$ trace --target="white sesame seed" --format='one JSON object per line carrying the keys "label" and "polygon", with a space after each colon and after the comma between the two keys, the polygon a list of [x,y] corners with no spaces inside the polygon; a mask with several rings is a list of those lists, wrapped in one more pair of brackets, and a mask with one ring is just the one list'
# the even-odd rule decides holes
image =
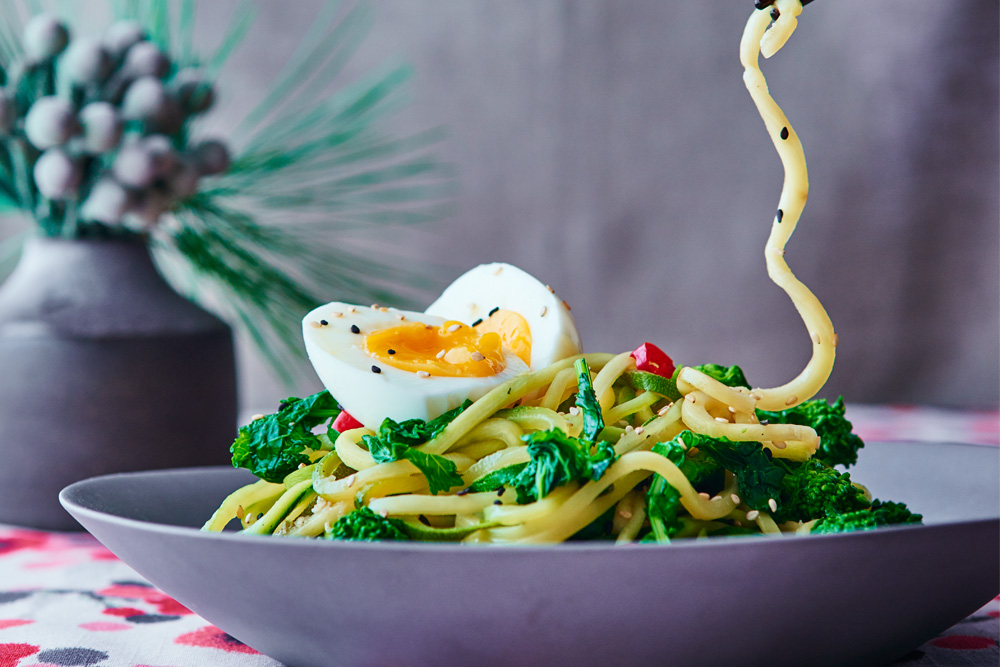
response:
{"label": "white sesame seed", "polygon": [[713,497],[710,499],[714,502],[715,501],[721,501],[722,499],[721,495],[717,495]]}
{"label": "white sesame seed", "polygon": [[306,467],[306,465],[304,462],[300,462],[299,466],[298,464],[298,469],[302,469]]}
{"label": "white sesame seed", "polygon": [[374,303],[369,307],[373,310],[378,310],[379,308],[379,304],[375,303]]}
{"label": "white sesame seed", "polygon": [[735,414],[736,410],[733,406],[728,406],[728,410],[731,414]]}
{"label": "white sesame seed", "polygon": [[436,359],[441,359],[445,356],[446,352],[446,351],[442,349],[436,355]]}
{"label": "white sesame seed", "polygon": [[670,408],[673,404],[672,403],[670,404],[665,406],[658,410],[657,415],[659,416],[663,416],[668,412]]}
{"label": "white sesame seed", "polygon": [[722,423],[728,423],[730,422],[726,419],[722,417],[717,417],[716,416],[715,421]]}
{"label": "white sesame seed", "polygon": [[356,475],[352,475],[348,478],[348,482],[347,487],[350,488],[354,485],[356,481]]}
{"label": "white sesame seed", "polygon": [[571,308],[567,301],[563,300],[562,303],[562,304],[565,308],[567,311],[571,311]]}
{"label": "white sesame seed", "polygon": [[339,318],[343,316],[343,313],[339,311],[334,311],[329,314],[334,318]]}
{"label": "white sesame seed", "polygon": [[760,401],[762,397],[758,394],[754,393],[750,393],[749,396],[751,398],[755,401]]}
{"label": "white sesame seed", "polygon": [[625,519],[630,519],[633,515],[631,511],[624,509],[620,511],[619,510],[619,515]]}
{"label": "white sesame seed", "polygon": [[821,338],[819,333],[814,333],[813,332],[812,337],[813,342],[817,345],[821,345]]}
{"label": "white sesame seed", "polygon": [[574,415],[574,416],[580,414],[580,409],[576,406],[571,406],[569,409],[569,414]]}
{"label": "white sesame seed", "polygon": [[503,267],[501,265],[494,270],[493,275],[498,275],[503,271]]}
{"label": "white sesame seed", "polygon": [[631,433],[634,432],[634,428],[630,425],[627,425],[625,429],[626,434],[627,433]]}
{"label": "white sesame seed", "polygon": [[406,320],[405,315],[401,314],[402,313],[397,313],[396,316],[397,319],[401,321]]}
{"label": "white sesame seed", "polygon": [[737,494],[733,493],[730,495],[730,499],[737,505],[741,503],[741,499],[740,498]]}
{"label": "white sesame seed", "polygon": [[554,294],[554,290],[550,285],[546,285],[545,287],[549,292]]}
{"label": "white sesame seed", "polygon": [[349,314],[353,314],[357,312],[357,311],[356,307],[352,306],[351,306],[349,307],[348,307],[347,311]]}
{"label": "white sesame seed", "polygon": [[462,326],[462,325],[458,323],[454,323],[447,328],[447,332],[449,333],[453,333],[459,330]]}
{"label": "white sesame seed", "polygon": [[544,317],[546,315],[547,311],[547,306],[542,306],[540,313],[540,317]]}
{"label": "white sesame seed", "polygon": [[773,497],[768,500],[768,504],[772,512],[776,512],[778,507],[776,501]]}
{"label": "white sesame seed", "polygon": [[245,514],[245,510],[243,506],[242,505],[238,505],[236,512],[236,517],[241,520],[244,518]]}
{"label": "white sesame seed", "polygon": [[640,426],[635,429],[635,433],[638,435],[641,435],[644,431],[645,430],[644,427]]}
{"label": "white sesame seed", "polygon": [[309,325],[313,328],[321,328],[323,325],[316,321],[311,321]]}
{"label": "white sesame seed", "polygon": [[685,396],[685,400],[690,403],[694,404],[696,403],[696,399],[694,395],[695,394],[688,394],[686,395]]}
{"label": "white sesame seed", "polygon": [[752,510],[748,512],[747,511],[746,518],[748,521],[755,521],[759,516],[759,511],[755,510]]}
{"label": "white sesame seed", "polygon": [[780,450],[786,449],[787,445],[784,441],[772,441],[772,445],[776,448]]}
{"label": "white sesame seed", "polygon": [[430,373],[426,371],[422,370],[416,372],[417,377],[426,378],[430,377]]}
{"label": "white sesame seed", "polygon": [[797,400],[798,400],[796,396],[791,396],[786,400],[785,405],[789,406],[797,402]]}
{"label": "white sesame seed", "polygon": [[378,512],[378,514],[384,518],[387,518],[389,513],[388,512],[388,511],[383,509]]}
{"label": "white sesame seed", "polygon": [[709,494],[705,492],[700,492],[698,495],[704,499],[707,500],[710,498]]}
{"label": "white sesame seed", "polygon": [[265,417],[265,415],[261,413],[256,413],[258,414],[254,414],[251,418],[251,421],[255,421],[259,419],[261,419]]}
{"label": "white sesame seed", "polygon": [[473,361],[483,361],[486,357],[481,353],[477,351],[478,352],[473,352],[470,356]]}
{"label": "white sesame seed", "polygon": [[390,310],[386,307],[380,307],[378,308],[379,312],[387,312]]}
{"label": "white sesame seed", "polygon": [[838,334],[834,333],[833,335],[832,344],[835,348],[838,346],[839,338]]}

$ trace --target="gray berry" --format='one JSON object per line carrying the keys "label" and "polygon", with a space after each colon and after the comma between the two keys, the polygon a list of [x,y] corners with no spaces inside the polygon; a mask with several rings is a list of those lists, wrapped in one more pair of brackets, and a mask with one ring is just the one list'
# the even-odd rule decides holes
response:
{"label": "gray berry", "polygon": [[25,119],[25,132],[30,142],[36,147],[42,150],[65,143],[71,137],[78,132],[79,128],[73,106],[68,100],[55,96],[47,96],[39,99],[30,107]]}
{"label": "gray berry", "polygon": [[16,110],[16,105],[13,96],[0,88],[0,135],[6,135],[10,133],[14,126],[17,117]]}
{"label": "gray berry", "polygon": [[214,102],[215,93],[212,84],[204,79],[200,71],[193,69],[186,69],[179,72],[170,83],[170,88],[186,112],[192,114],[201,113],[209,109]]}
{"label": "gray berry", "polygon": [[69,41],[69,33],[65,24],[52,14],[45,13],[37,15],[30,19],[25,26],[23,33],[23,46],[27,60],[31,63],[39,63],[55,57],[65,49]]}
{"label": "gray berry", "polygon": [[155,170],[157,174],[157,178],[164,178],[170,174],[177,165],[178,159],[171,142],[169,138],[163,135],[150,135],[142,139],[141,145],[152,155]]}
{"label": "gray berry", "polygon": [[165,114],[168,106],[167,94],[161,82],[153,76],[144,76],[132,82],[126,89],[122,103],[122,112],[125,118],[131,120],[145,120],[157,118]]}
{"label": "gray berry", "polygon": [[170,209],[174,201],[173,197],[167,192],[157,187],[153,187],[139,194],[130,207],[129,212],[148,227],[155,224],[163,213]]}
{"label": "gray berry", "polygon": [[36,161],[33,172],[35,182],[40,193],[49,199],[58,200],[67,199],[74,195],[79,186],[82,175],[82,169],[78,162],[69,157],[65,152],[59,149],[48,149]]}
{"label": "gray berry", "polygon": [[168,178],[167,182],[170,190],[178,199],[185,199],[197,193],[200,177],[197,169],[194,165],[187,161],[182,160],[178,163],[173,172]]}
{"label": "gray berry", "polygon": [[220,174],[226,171],[230,164],[230,157],[228,149],[222,142],[215,140],[207,140],[201,142],[194,147],[193,151],[195,162],[200,174],[205,175],[213,175]]}
{"label": "gray berry", "polygon": [[169,72],[171,65],[170,59],[154,44],[150,42],[137,42],[129,48],[126,53],[123,68],[132,77],[152,76],[158,78],[162,78]]}
{"label": "gray berry", "polygon": [[93,187],[80,209],[81,217],[86,221],[95,221],[111,225],[119,223],[129,206],[130,200],[129,194],[120,184],[109,178],[101,178]]}
{"label": "gray berry", "polygon": [[118,57],[125,53],[130,47],[139,42],[145,41],[148,37],[142,25],[136,21],[122,20],[111,25],[107,30],[103,38],[104,45],[113,56]]}
{"label": "gray berry", "polygon": [[112,58],[98,40],[90,38],[76,38],[70,45],[64,54],[60,57],[58,65],[60,74],[66,81],[76,84],[86,84],[99,83],[105,79],[109,73],[112,66]]}
{"label": "gray berry", "polygon": [[83,128],[84,142],[86,150],[92,153],[99,153],[109,151],[117,147],[121,139],[123,127],[123,122],[116,108],[108,102],[98,101],[85,105],[78,115]]}
{"label": "gray berry", "polygon": [[153,153],[144,146],[138,143],[124,145],[119,151],[112,165],[112,171],[117,181],[126,186],[137,189],[145,188],[151,185],[157,178],[156,161]]}

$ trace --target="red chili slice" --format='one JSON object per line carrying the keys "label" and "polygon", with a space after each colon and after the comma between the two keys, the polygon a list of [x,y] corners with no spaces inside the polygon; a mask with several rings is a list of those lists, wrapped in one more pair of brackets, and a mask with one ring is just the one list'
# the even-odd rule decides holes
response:
{"label": "red chili slice", "polygon": [[674,363],[668,355],[656,346],[646,341],[630,354],[636,361],[636,370],[648,372],[667,378],[671,378],[675,371],[675,367]]}
{"label": "red chili slice", "polygon": [[340,433],[353,429],[362,428],[363,424],[358,421],[345,411],[341,411],[335,419],[332,425],[333,429]]}

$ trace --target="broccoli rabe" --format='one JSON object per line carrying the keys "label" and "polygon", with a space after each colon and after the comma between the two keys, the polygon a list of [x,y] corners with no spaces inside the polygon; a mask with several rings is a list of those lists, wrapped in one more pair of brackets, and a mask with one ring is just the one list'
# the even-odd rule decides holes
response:
{"label": "broccoli rabe", "polygon": [[684,437],[690,446],[695,446],[721,466],[733,473],[736,477],[739,496],[749,507],[756,510],[769,511],[772,498],[776,502],[780,496],[781,484],[786,471],[774,463],[769,449],[763,447],[761,443],[752,441],[740,442],[732,442],[725,438],[716,438],[695,434]]}
{"label": "broccoli rabe", "polygon": [[240,428],[237,437],[231,447],[233,466],[246,468],[258,477],[269,482],[281,482],[285,476],[297,469],[300,464],[310,464],[309,452],[321,449],[323,444],[311,430],[325,422],[332,422],[340,412],[336,400],[325,390],[305,398],[290,397],[282,401],[276,413],[259,418]]}
{"label": "broccoli rabe", "polygon": [[839,397],[832,405],[824,399],[817,399],[806,401],[791,409],[774,412],[757,410],[758,419],[772,423],[793,424],[811,426],[820,437],[820,448],[813,457],[830,465],[852,466],[857,460],[858,451],[864,444],[858,436],[852,433],[852,423],[845,418],[845,409],[843,398]]}
{"label": "broccoli rabe", "polygon": [[403,529],[405,524],[400,520],[380,516],[367,507],[363,507],[353,511],[337,520],[324,534],[325,539],[359,540],[364,541],[387,540],[405,540],[409,539]]}
{"label": "broccoli rabe", "polygon": [[869,507],[870,503],[863,490],[852,483],[848,473],[841,473],[814,458],[801,463],[775,461],[787,471],[781,482],[780,510],[775,517],[778,521],[804,521],[861,510]]}
{"label": "broccoli rabe", "polygon": [[843,514],[832,515],[819,520],[811,528],[810,533],[836,533],[860,530],[868,530],[891,525],[899,525],[922,522],[922,516],[911,512],[904,503],[874,500],[869,508]]}

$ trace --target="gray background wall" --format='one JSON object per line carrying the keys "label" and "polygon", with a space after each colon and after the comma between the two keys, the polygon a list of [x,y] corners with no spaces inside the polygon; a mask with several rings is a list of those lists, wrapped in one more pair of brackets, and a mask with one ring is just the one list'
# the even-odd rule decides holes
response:
{"label": "gray background wall", "polygon": [[[741,363],[754,384],[782,383],[797,373],[809,356],[808,336],[784,294],[767,280],[762,252],[782,181],[779,162],[742,82],[737,45],[752,4],[750,0],[703,2],[645,0],[375,0],[379,20],[344,80],[390,58],[409,60],[416,68],[411,106],[396,120],[404,131],[444,124],[451,135],[440,151],[461,174],[456,217],[389,243],[408,245],[417,256],[451,267],[440,272],[439,286],[477,263],[500,260],[519,265],[551,285],[571,304],[588,351],[621,351],[649,339],[683,362]],[[822,0],[807,7],[791,43],[764,67],[772,91],[802,138],[811,173],[810,201],[787,254],[791,267],[824,301],[840,334],[839,362],[826,392],[856,402],[909,402],[961,406],[995,406],[998,401],[1000,214],[998,207],[998,3],[994,0],[947,3],[918,0]],[[317,11],[318,1],[258,2],[260,19],[229,71],[222,121],[260,95]],[[245,409],[270,408],[285,392],[244,345],[241,384]],[[202,3],[202,33],[216,32],[234,3]],[[290,391],[304,394],[319,385],[304,385]]]}

